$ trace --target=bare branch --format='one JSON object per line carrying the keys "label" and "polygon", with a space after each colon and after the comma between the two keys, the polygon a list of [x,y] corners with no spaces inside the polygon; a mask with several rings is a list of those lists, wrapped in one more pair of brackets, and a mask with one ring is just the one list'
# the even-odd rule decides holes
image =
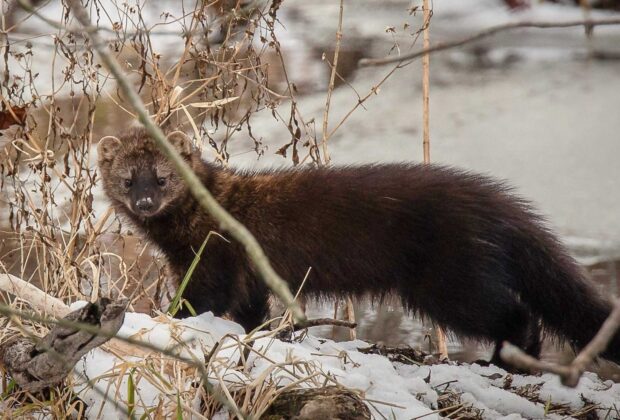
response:
{"label": "bare branch", "polygon": [[540,371],[553,373],[559,375],[563,384],[570,387],[576,387],[580,378],[585,371],[593,362],[607,347],[616,332],[620,327],[620,299],[618,299],[612,312],[603,324],[598,332],[586,347],[584,347],[574,360],[568,365],[560,365],[553,363],[541,361],[525,353],[517,347],[505,341],[500,353],[501,358],[508,363],[516,367],[530,371]]}
{"label": "bare branch", "polygon": [[326,165],[330,163],[330,158],[327,147],[328,137],[327,133],[328,127],[328,120],[332,93],[334,89],[338,62],[342,36],[343,36],[342,29],[344,0],[341,0],[339,10],[339,21],[336,36],[336,43],[333,61],[331,68],[331,73],[327,93],[326,105],[324,111],[322,127],[322,140],[323,158]]}
{"label": "bare branch", "polygon": [[588,344],[577,356],[573,362],[573,364],[577,366],[582,371],[589,366],[598,355],[605,351],[609,343],[619,329],[620,327],[620,299],[618,299],[613,310],[593,339]]}
{"label": "bare branch", "polygon": [[[430,53],[424,53],[422,61],[422,89],[423,111],[423,163],[430,164],[430,70]],[[428,50],[430,43],[430,24],[434,11],[430,8],[428,0],[424,0],[423,5],[424,20],[422,29],[423,35],[423,50]],[[448,355],[446,334],[440,326],[436,326],[437,346],[441,360],[448,359]]]}
{"label": "bare branch", "polygon": [[329,318],[319,318],[315,319],[308,319],[302,325],[296,324],[294,325],[294,329],[297,330],[305,328],[328,325],[339,326],[349,328],[354,328],[358,325],[356,322],[351,322],[346,320],[342,320]]}
{"label": "bare branch", "polygon": [[[430,82],[430,54],[426,52],[423,56],[422,66],[423,68],[422,85],[423,107],[423,160],[425,164],[430,164],[430,126],[429,122],[430,106],[429,100]],[[429,8],[429,0],[424,0],[423,10],[424,12],[423,39],[423,49],[428,51],[430,43],[429,29],[432,12]]]}
{"label": "bare branch", "polygon": [[501,32],[518,28],[536,28],[540,29],[557,28],[563,28],[579,26],[590,28],[595,26],[614,25],[620,24],[620,18],[600,19],[589,19],[560,22],[549,22],[545,21],[541,22],[528,21],[516,22],[495,26],[466,37],[455,41],[439,43],[431,47],[398,56],[373,59],[371,58],[361,59],[359,63],[359,67],[378,66],[393,63],[401,63],[416,59],[430,53],[441,51],[461,46],[496,34]]}
{"label": "bare branch", "polygon": [[345,303],[344,311],[345,313],[345,320],[350,322],[353,326],[349,330],[349,336],[350,340],[355,340],[357,337],[357,333],[355,327],[357,326],[355,320],[355,314],[353,304],[351,297],[347,297]]}

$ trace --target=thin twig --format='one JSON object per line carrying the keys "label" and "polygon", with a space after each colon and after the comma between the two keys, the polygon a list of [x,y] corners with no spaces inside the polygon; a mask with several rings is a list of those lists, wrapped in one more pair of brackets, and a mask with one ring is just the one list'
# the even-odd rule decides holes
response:
{"label": "thin twig", "polygon": [[315,319],[310,319],[306,320],[303,324],[294,324],[294,330],[297,330],[312,327],[328,325],[344,327],[351,328],[355,328],[358,324],[355,322],[351,322],[346,320],[342,320],[329,318],[319,318]]}
{"label": "thin twig", "polygon": [[[423,56],[422,65],[423,74],[422,85],[423,107],[423,157],[425,165],[430,163],[430,138],[429,115],[430,73],[430,54],[426,52]],[[429,31],[431,15],[432,16],[428,0],[424,0],[423,7],[424,16],[423,37],[423,49],[428,51],[430,44],[430,36]]]}
{"label": "thin twig", "polygon": [[563,28],[579,26],[589,27],[620,24],[620,18],[612,18],[610,19],[589,19],[560,22],[551,22],[543,21],[539,22],[529,21],[516,22],[495,26],[466,37],[455,41],[439,43],[431,47],[425,48],[419,51],[409,53],[398,56],[373,59],[369,58],[361,59],[358,64],[361,67],[374,66],[378,66],[391,63],[401,63],[406,61],[410,61],[428,54],[461,46],[496,34],[497,33],[518,28],[536,28],[540,29],[555,28]]}
{"label": "thin twig", "polygon": [[[423,56],[422,67],[422,86],[423,108],[423,160],[425,164],[430,164],[430,72],[430,54],[426,52]],[[424,20],[423,25],[423,50],[428,50],[430,45],[430,22],[433,14],[429,4],[429,0],[424,0],[423,5]],[[445,331],[438,325],[435,329],[437,338],[437,346],[440,359],[448,359],[448,354]]]}
{"label": "thin twig", "polygon": [[349,336],[350,340],[355,340],[357,337],[356,329],[355,328],[357,325],[355,321],[355,313],[351,297],[347,296],[345,302],[345,320],[349,322],[353,325],[349,330]]}
{"label": "thin twig", "polygon": [[107,47],[99,35],[97,27],[92,26],[87,11],[78,0],[70,0],[69,4],[73,13],[91,39],[94,47],[104,63],[116,78],[118,84],[137,114],[139,119],[160,150],[173,164],[195,198],[200,204],[219,224],[222,229],[228,232],[243,245],[251,261],[266,284],[287,307],[291,309],[296,322],[303,323],[305,315],[291,293],[285,281],[276,273],[258,242],[247,228],[239,222],[222,207],[205,187],[197,176],[166,138],[161,129],[154,124],[140,98],[122,70],[118,62],[108,51]]}
{"label": "thin twig", "polygon": [[[341,41],[343,34],[342,27],[343,23],[344,1],[340,1],[339,11],[338,28],[336,34],[336,42],[333,59],[331,66],[330,80],[328,85],[326,102],[323,115],[322,130],[322,142],[323,162],[325,165],[329,165],[331,160],[327,145],[330,135],[328,135],[328,128],[329,114],[332,94],[335,87],[336,76],[339,76],[337,70]],[[339,303],[337,299],[334,304],[334,319],[331,321],[337,321],[338,303]],[[352,325],[350,332],[352,340],[356,334],[354,329],[356,325],[353,321],[348,323]],[[348,298],[345,306],[347,309],[346,315],[348,316],[352,311],[352,307],[349,309],[350,298]],[[329,325],[340,326],[346,326],[339,323],[333,323]],[[351,321],[351,319],[347,319],[347,321]]]}
{"label": "thin twig", "polygon": [[525,369],[529,371],[540,371],[553,373],[559,375],[563,384],[570,387],[576,387],[582,374],[605,349],[620,327],[620,299],[617,299],[614,308],[597,333],[591,341],[584,347],[573,361],[568,365],[560,365],[539,360],[525,353],[517,347],[505,341],[500,352],[500,357],[505,361],[518,368]]}
{"label": "thin twig", "polygon": [[338,62],[342,36],[343,8],[343,4],[344,0],[340,0],[339,17],[338,29],[336,35],[336,44],[334,54],[333,62],[331,66],[331,73],[327,93],[326,105],[324,111],[322,129],[322,138],[323,160],[327,166],[330,162],[330,158],[327,147],[328,138],[328,121],[331,99],[332,93],[334,89]]}

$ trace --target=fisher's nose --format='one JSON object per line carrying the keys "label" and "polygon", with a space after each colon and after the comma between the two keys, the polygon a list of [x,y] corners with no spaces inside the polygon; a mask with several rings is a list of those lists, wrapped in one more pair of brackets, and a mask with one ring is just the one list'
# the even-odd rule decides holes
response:
{"label": "fisher's nose", "polygon": [[152,210],[154,205],[153,201],[151,197],[140,198],[136,203],[136,207],[141,211],[148,211]]}

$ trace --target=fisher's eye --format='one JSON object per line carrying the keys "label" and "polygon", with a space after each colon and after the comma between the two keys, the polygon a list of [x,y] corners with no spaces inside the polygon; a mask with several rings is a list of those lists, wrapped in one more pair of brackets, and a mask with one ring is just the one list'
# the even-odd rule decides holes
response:
{"label": "fisher's eye", "polygon": [[161,186],[165,186],[167,181],[168,180],[164,177],[159,177],[157,180],[158,185]]}
{"label": "fisher's eye", "polygon": [[124,187],[126,188],[130,188],[132,185],[132,180],[130,179],[124,179],[123,182]]}

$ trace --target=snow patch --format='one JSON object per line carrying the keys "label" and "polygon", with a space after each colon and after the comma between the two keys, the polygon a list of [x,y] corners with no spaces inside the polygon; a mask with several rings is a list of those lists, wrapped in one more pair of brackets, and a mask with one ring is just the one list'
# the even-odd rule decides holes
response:
{"label": "snow patch", "polygon": [[[216,344],[220,350],[211,355],[211,369],[208,377],[219,377],[227,386],[255,381],[272,381],[280,387],[296,383],[304,387],[338,383],[361,393],[374,416],[401,419],[423,416],[427,419],[438,419],[438,396],[448,390],[460,396],[460,403],[481,410],[484,419],[557,418],[563,417],[546,413],[545,403],[566,404],[575,410],[584,407],[584,401],[599,404],[602,415],[620,401],[620,384],[600,380],[595,374],[586,373],[576,389],[565,388],[554,375],[547,374],[540,376],[511,375],[496,366],[443,364],[428,366],[407,365],[390,361],[387,357],[359,352],[359,348],[368,347],[368,343],[360,340],[340,343],[308,335],[297,334],[292,343],[265,336],[266,332],[258,332],[244,370],[236,369],[240,355],[238,341],[247,338],[239,324],[215,317],[210,313],[182,320],[171,319],[164,315],[154,318],[139,313],[127,313],[118,337],[138,339],[168,350],[178,349],[178,354],[204,362],[206,356]],[[132,367],[147,363],[138,356],[121,358],[99,348],[86,355],[76,367],[77,379],[74,391],[89,405],[89,415],[118,416],[125,410],[128,397],[128,380]],[[162,385],[163,381],[132,373],[135,386],[136,415],[167,401],[176,401],[176,390]],[[538,400],[530,401],[514,390],[534,387],[538,393]],[[180,374],[162,368],[157,374],[171,384]],[[190,374],[181,383],[188,391],[197,378]],[[299,380],[312,372],[321,380],[316,382]],[[89,378],[89,384],[79,378]],[[219,382],[214,379],[212,383],[218,387]],[[219,416],[225,418],[225,413],[220,411]],[[192,407],[199,409],[197,401]]]}

